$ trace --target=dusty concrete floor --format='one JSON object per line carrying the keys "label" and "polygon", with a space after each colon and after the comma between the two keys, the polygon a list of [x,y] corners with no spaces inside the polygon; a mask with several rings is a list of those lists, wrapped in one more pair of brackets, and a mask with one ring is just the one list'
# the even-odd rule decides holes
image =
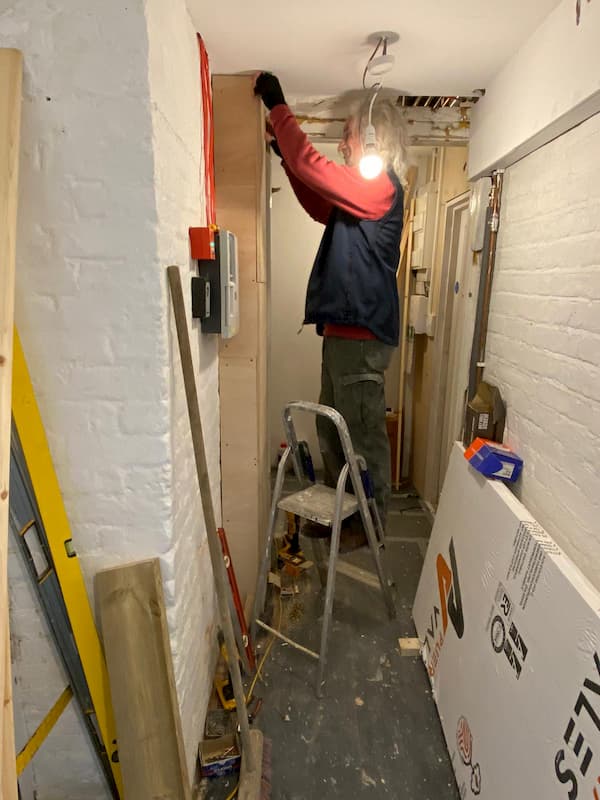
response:
{"label": "dusty concrete floor", "polygon": [[[397,637],[415,635],[411,612],[431,525],[419,506],[417,498],[397,495],[393,498],[388,519],[386,555],[396,586],[397,620],[389,621],[379,591],[344,575],[338,574],[324,698],[317,700],[314,692],[315,662],[285,644],[276,643],[265,667],[264,682],[256,689],[264,704],[256,723],[272,743],[272,800],[307,800],[361,797],[401,798],[405,800],[453,800],[459,796],[424,666],[419,658],[400,657]],[[311,569],[297,582],[300,592],[295,598],[282,600],[284,632],[317,651],[323,598],[316,569]],[[215,800],[225,798],[234,786],[232,779],[209,783],[205,797]],[[346,562],[373,571],[372,560],[368,549],[343,557]],[[311,558],[310,541],[302,540],[306,557]],[[280,608],[275,602],[274,616],[277,623]]]}

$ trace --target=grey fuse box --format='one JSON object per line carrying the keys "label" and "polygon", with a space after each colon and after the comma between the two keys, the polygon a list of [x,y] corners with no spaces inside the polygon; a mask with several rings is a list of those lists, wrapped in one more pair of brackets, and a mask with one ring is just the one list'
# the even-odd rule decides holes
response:
{"label": "grey fuse box", "polygon": [[198,260],[199,277],[192,278],[192,317],[201,319],[201,330],[206,333],[220,333],[223,338],[231,338],[239,332],[239,280],[237,238],[232,232],[220,229],[215,235],[215,259]]}

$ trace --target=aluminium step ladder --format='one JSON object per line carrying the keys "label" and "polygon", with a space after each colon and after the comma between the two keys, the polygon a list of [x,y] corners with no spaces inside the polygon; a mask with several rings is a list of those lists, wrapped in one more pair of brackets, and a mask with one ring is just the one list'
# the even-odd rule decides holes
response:
{"label": "aluminium step ladder", "polygon": [[[255,638],[257,625],[318,661],[316,688],[317,697],[321,698],[327,659],[327,652],[334,597],[335,579],[338,561],[341,523],[359,511],[375,565],[379,584],[390,619],[394,619],[396,615],[391,582],[386,573],[383,562],[384,544],[384,532],[373,494],[364,458],[354,452],[348,428],[342,415],[331,407],[310,402],[296,401],[285,406],[283,416],[287,445],[279,463],[273,495],[267,534],[259,572],[252,619],[252,634]],[[331,528],[331,540],[325,590],[325,601],[319,654],[307,648],[266,624],[261,618],[264,611],[274,532],[278,513],[280,509]],[[298,442],[292,417],[293,412],[306,412],[329,419],[336,427],[345,458],[335,489],[319,484],[308,484],[301,469]],[[287,463],[290,456],[301,490],[282,499],[282,493]],[[344,491],[349,477],[354,493]]]}

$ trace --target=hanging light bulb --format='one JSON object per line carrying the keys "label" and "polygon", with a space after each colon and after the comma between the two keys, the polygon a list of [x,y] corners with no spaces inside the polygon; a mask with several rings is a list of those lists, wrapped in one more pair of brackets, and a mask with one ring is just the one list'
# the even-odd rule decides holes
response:
{"label": "hanging light bulb", "polygon": [[369,114],[369,121],[365,133],[365,139],[363,149],[363,155],[359,163],[359,170],[362,176],[366,179],[374,179],[382,172],[383,166],[383,161],[377,149],[376,133],[373,125],[371,123]]}
{"label": "hanging light bulb", "polygon": [[383,160],[378,152],[376,134],[375,128],[372,124],[372,110],[375,99],[382,85],[377,83],[369,106],[368,121],[365,131],[363,149],[363,154],[359,163],[359,171],[364,178],[370,180],[375,178],[383,171]]}

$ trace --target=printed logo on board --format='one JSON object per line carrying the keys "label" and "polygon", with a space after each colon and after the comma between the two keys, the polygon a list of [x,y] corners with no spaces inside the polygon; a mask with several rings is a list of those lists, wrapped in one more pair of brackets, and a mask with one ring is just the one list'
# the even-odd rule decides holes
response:
{"label": "printed logo on board", "polygon": [[[471,790],[474,795],[479,795],[481,791],[481,771],[479,763],[473,764],[473,738],[468,721],[463,715],[458,720],[456,735],[457,745],[458,751],[465,766],[471,769],[471,777],[470,784]],[[464,796],[463,792],[460,796]]]}
{"label": "printed logo on board", "polygon": [[572,714],[567,723],[563,737],[564,746],[557,751],[555,758],[555,773],[558,780],[564,787],[564,797],[573,800],[580,797],[586,800],[600,800],[600,759],[594,757],[593,747],[600,746],[598,735],[600,731],[600,658],[597,652],[593,656],[595,669],[590,676],[585,678],[574,705]]}
{"label": "printed logo on board", "polygon": [[517,680],[521,677],[523,665],[528,655],[528,649],[513,619],[513,604],[503,585],[500,583],[496,593],[495,602],[490,615],[491,622],[488,622],[492,647],[497,654],[504,654],[508,663],[511,667]]}
{"label": "printed logo on board", "polygon": [[449,565],[442,554],[438,554],[436,561],[436,568],[440,606],[434,605],[424,640],[424,651],[427,655],[427,667],[430,677],[434,677],[445,638],[450,621],[459,639],[464,636],[464,619],[457,563],[453,539],[451,537],[449,545]]}

